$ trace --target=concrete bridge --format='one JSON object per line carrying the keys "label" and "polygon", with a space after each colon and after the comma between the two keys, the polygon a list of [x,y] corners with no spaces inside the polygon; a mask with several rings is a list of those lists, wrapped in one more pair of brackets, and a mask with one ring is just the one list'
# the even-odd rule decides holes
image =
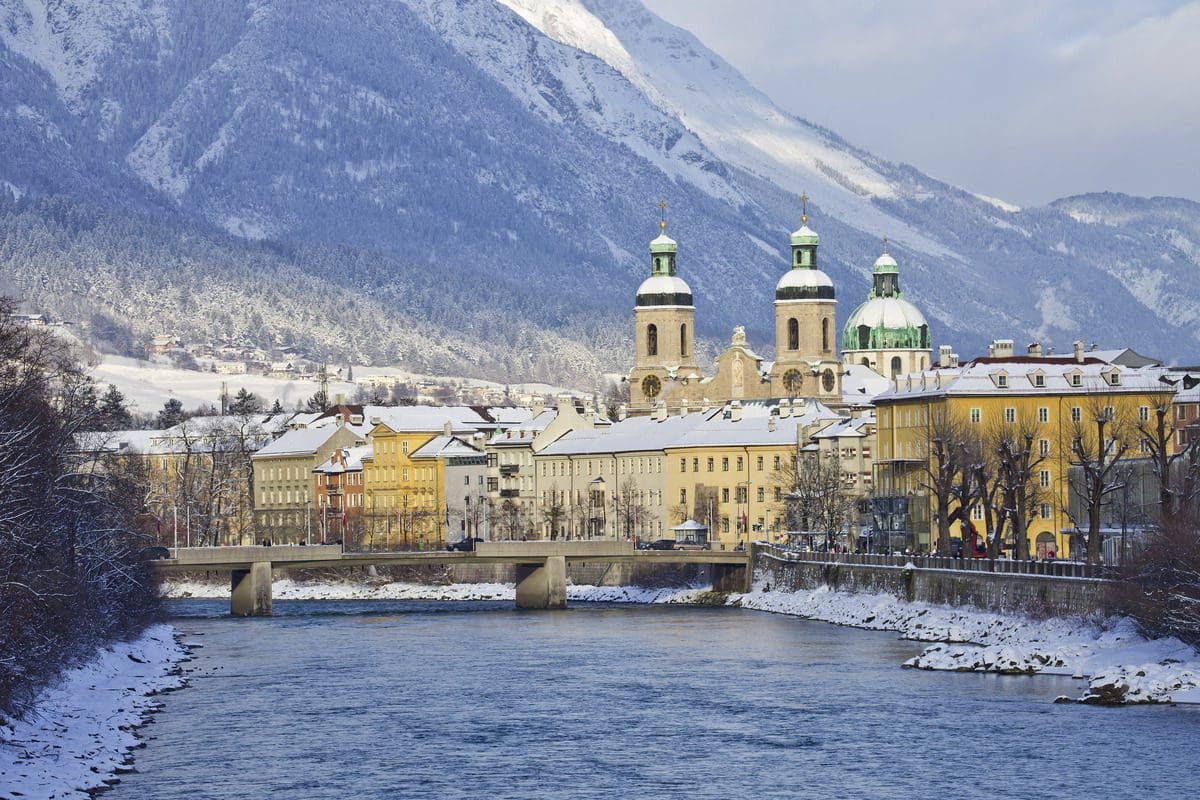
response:
{"label": "concrete bridge", "polygon": [[151,562],[161,572],[229,571],[231,575],[231,613],[238,616],[264,616],[272,614],[272,570],[276,568],[319,568],[394,565],[405,566],[508,563],[516,565],[516,607],[524,609],[566,609],[566,565],[569,561],[644,564],[710,564],[714,591],[748,591],[751,579],[751,553],[747,551],[671,550],[636,550],[631,542],[620,540],[586,540],[582,541],[481,542],[473,552],[424,551],[378,552],[343,552],[339,546],[266,546],[179,548],[170,551],[171,557]]}

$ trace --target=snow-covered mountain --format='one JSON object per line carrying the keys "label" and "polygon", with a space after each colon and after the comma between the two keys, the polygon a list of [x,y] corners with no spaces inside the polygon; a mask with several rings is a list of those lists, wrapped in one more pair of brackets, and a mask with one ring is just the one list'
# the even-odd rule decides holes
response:
{"label": "snow-covered mountain", "polygon": [[[694,37],[656,17],[634,0],[269,0],[197,4],[176,0],[110,0],[102,5],[0,0],[0,189],[25,198],[0,219],[0,281],[42,309],[63,303],[54,281],[78,268],[79,232],[30,276],[27,230],[43,196],[57,195],[122,216],[122,229],[139,230],[139,220],[172,220],[143,246],[161,255],[176,235],[202,274],[234,287],[238,247],[262,265],[265,245],[280,266],[303,272],[304,281],[277,276],[289,307],[324,307],[332,297],[359,296],[367,325],[393,316],[415,331],[463,339],[424,363],[526,378],[552,378],[565,346],[576,374],[627,367],[632,293],[646,270],[645,244],[656,234],[657,200],[667,198],[671,233],[681,244],[680,267],[698,297],[698,332],[723,339],[733,324],[745,324],[761,349],[769,350],[773,282],[785,268],[787,233],[797,225],[799,192],[811,195],[810,223],[822,233],[822,256],[846,312],[862,298],[883,235],[891,239],[907,295],[930,316],[935,340],[972,354],[993,336],[1038,340],[1066,349],[1074,338],[1131,346],[1163,357],[1194,360],[1200,295],[1197,204],[1180,200],[1072,198],[1041,208],[1021,209],[956,188],[853,147],[832,132],[782,111]],[[122,264],[118,247],[105,247],[93,266],[139,286],[138,315],[115,288],[87,293],[96,310],[145,332],[180,313],[177,293],[143,290],[158,279],[144,257],[141,269]],[[247,309],[226,301],[221,312],[197,309],[194,327],[231,326],[268,335],[306,336],[294,318],[253,324]],[[413,358],[399,331],[370,351],[373,359]],[[326,350],[345,340],[314,323],[307,340]]]}

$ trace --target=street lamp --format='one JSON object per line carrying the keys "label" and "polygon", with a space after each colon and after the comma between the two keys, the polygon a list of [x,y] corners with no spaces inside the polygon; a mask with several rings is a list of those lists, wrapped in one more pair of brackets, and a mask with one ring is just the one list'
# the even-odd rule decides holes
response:
{"label": "street lamp", "polygon": [[749,489],[751,481],[748,479],[737,482],[738,493],[740,496],[738,505],[740,509],[744,502],[744,509],[741,513],[741,517],[737,545],[742,546],[741,536],[744,534],[749,538]]}

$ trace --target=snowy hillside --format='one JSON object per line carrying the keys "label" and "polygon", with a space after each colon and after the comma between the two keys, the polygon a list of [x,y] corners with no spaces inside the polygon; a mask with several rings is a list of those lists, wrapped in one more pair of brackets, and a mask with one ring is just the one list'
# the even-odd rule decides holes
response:
{"label": "snowy hillside", "polygon": [[[798,224],[798,193],[810,194],[812,224],[822,235],[822,265],[836,281],[843,314],[859,302],[885,234],[900,262],[906,295],[928,314],[935,339],[970,355],[995,336],[1040,340],[1064,350],[1077,337],[1187,360],[1195,349],[1200,291],[1195,209],[1126,197],[1121,209],[1068,202],[1024,210],[976,195],[861,151],[824,128],[784,112],[696,39],[629,0],[274,0],[197,5],[178,0],[115,0],[93,15],[38,0],[0,0],[0,193],[22,198],[0,220],[0,281],[40,309],[83,318],[87,304],[145,336],[173,318],[201,333],[228,324],[260,336],[297,338],[331,354],[358,353],[378,361],[512,378],[554,378],[554,369],[569,369],[574,383],[590,371],[627,369],[632,293],[646,271],[645,244],[656,234],[658,198],[669,201],[670,232],[680,243],[680,269],[696,292],[698,334],[723,341],[734,324],[745,324],[758,349],[770,351],[772,289],[786,262],[787,233]],[[77,276],[96,241],[50,218],[62,211],[38,201],[51,194],[111,211],[122,239],[105,238],[94,290],[64,296],[29,275]],[[203,301],[204,282],[231,287],[248,281],[269,284],[276,308],[307,310],[251,317],[241,294],[223,296],[231,321]],[[188,258],[199,258],[186,292],[166,290],[150,264],[179,251],[166,275],[186,276]],[[35,229],[55,239],[55,247],[30,250]]]}

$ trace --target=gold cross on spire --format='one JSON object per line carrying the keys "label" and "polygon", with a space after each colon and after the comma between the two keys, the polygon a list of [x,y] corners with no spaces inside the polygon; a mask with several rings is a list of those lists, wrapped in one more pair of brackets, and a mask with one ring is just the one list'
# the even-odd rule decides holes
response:
{"label": "gold cross on spire", "polygon": [[888,249],[888,237],[885,235],[883,238],[883,253],[887,255]]}
{"label": "gold cross on spire", "polygon": [[660,231],[665,233],[666,222],[665,221],[665,212],[667,208],[667,202],[661,198],[658,204],[660,211]]}
{"label": "gold cross on spire", "polygon": [[807,203],[809,198],[805,192],[800,195],[800,199],[802,204],[802,224],[807,224]]}

